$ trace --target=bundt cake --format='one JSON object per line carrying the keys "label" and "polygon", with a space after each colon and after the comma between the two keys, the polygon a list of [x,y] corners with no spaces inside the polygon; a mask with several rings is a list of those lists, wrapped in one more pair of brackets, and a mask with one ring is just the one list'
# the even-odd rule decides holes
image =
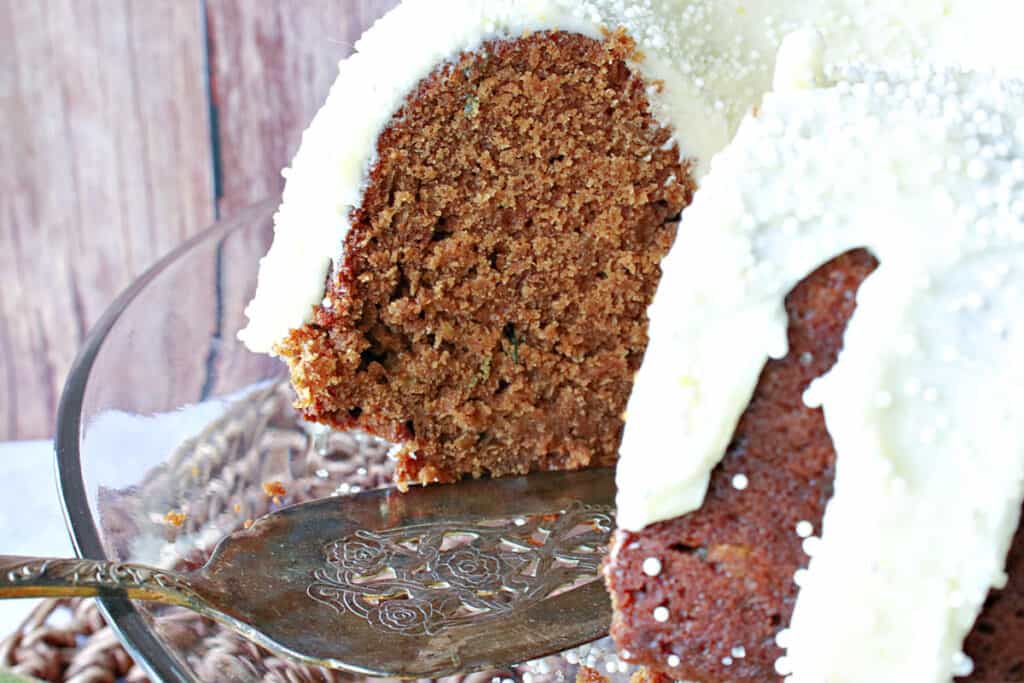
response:
{"label": "bundt cake", "polygon": [[[1018,270],[1024,163],[1017,158],[1016,86],[916,65],[920,58],[1024,71],[1003,6],[994,0],[896,4],[859,0],[816,3],[702,0],[450,0],[406,0],[363,36],[310,127],[291,168],[243,338],[250,348],[284,358],[305,417],[334,427],[362,429],[394,441],[398,485],[619,463],[619,532],[605,571],[617,612],[613,630],[625,658],[648,665],[652,675],[701,681],[942,681],[972,671],[975,681],[1012,680],[1024,667],[1006,655],[1021,650],[1021,540],[1007,553],[1022,503],[1021,439],[1005,427],[1019,415],[1020,362],[1007,349],[1024,348],[1017,316],[981,320],[979,311],[1021,309],[1009,294],[973,296],[975,281]],[[856,70],[827,88],[823,63],[913,63],[912,72]],[[772,94],[774,57],[783,35],[810,23],[783,47]]]}

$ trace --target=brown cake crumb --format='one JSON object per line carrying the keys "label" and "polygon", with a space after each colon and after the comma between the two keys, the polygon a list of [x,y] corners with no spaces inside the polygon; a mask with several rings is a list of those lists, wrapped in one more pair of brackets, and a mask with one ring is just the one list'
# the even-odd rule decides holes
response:
{"label": "brown cake crumb", "polygon": [[312,323],[294,332],[277,350],[287,360],[305,417],[339,428],[360,428],[404,445],[395,473],[400,484],[450,481],[462,475],[502,475],[614,463],[622,425],[621,415],[646,344],[646,310],[660,276],[659,263],[673,241],[679,211],[691,201],[692,181],[668,130],[658,125],[649,112],[644,81],[631,73],[625,61],[634,44],[620,32],[604,42],[565,32],[540,32],[512,40],[491,42],[439,69],[420,84],[378,139],[378,157],[361,206],[354,210],[343,259],[328,286],[329,308],[318,307]]}
{"label": "brown cake crumb", "polygon": [[187,519],[187,514],[182,512],[172,510],[165,513],[164,521],[168,524],[176,528],[180,528]]}
{"label": "brown cake crumb", "polygon": [[[616,610],[611,635],[632,660],[671,680],[689,680],[705,683],[782,681],[773,664],[783,653],[774,636],[789,623],[798,590],[792,574],[808,563],[796,525],[808,521],[818,534],[826,503],[832,495],[835,453],[820,410],[805,406],[801,395],[813,379],[823,374],[835,363],[847,322],[855,307],[855,291],[877,263],[862,249],[838,257],[804,279],[787,297],[789,352],[785,358],[767,362],[750,403],[739,422],[724,459],[713,472],[704,506],[691,514],[649,526],[639,533],[619,532],[616,551],[604,571]],[[1008,559],[1009,585],[993,592],[964,648],[975,663],[974,675],[960,680],[978,683],[1024,682],[1024,530],[1020,528]],[[746,486],[740,492],[734,482],[738,475]]]}
{"label": "brown cake crumb", "polygon": [[264,482],[262,485],[263,490],[266,495],[273,498],[277,502],[287,494],[287,490],[283,483],[275,480],[276,481]]}
{"label": "brown cake crumb", "polygon": [[584,666],[580,666],[577,671],[576,678],[576,683],[609,683],[609,679],[592,667]]}
{"label": "brown cake crumb", "polygon": [[630,679],[630,683],[671,683],[673,679],[660,673],[651,670],[645,667],[642,667],[631,675]]}
{"label": "brown cake crumb", "polygon": [[974,666],[972,675],[955,679],[967,683],[1024,683],[1024,507],[1022,507],[1020,523],[1008,554],[1006,570],[1009,577],[1008,583],[1003,589],[990,592],[983,609],[964,645],[964,652],[972,659]]}

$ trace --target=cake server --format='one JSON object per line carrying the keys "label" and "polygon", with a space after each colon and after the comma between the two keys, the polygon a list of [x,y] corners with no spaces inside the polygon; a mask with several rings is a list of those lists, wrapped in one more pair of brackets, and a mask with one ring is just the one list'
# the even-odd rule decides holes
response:
{"label": "cake server", "polygon": [[405,493],[389,488],[284,507],[223,538],[203,567],[187,573],[136,564],[93,560],[0,556],[0,598],[91,596],[124,597],[185,607],[207,616],[272,651],[312,665],[341,669],[364,675],[427,678],[508,666],[573,647],[608,634],[611,604],[598,572],[614,526],[614,474],[611,468],[415,488]]}

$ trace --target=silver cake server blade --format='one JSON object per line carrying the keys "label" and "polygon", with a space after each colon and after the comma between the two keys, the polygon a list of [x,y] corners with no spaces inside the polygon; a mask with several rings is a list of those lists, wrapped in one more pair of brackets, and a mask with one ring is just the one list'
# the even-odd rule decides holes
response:
{"label": "silver cake server blade", "polygon": [[182,606],[213,619],[270,650],[309,664],[380,677],[427,678],[508,666],[570,648],[607,635],[611,617],[610,601],[598,573],[614,527],[614,472],[609,468],[415,488],[405,493],[385,489],[297,504],[265,516],[221,541],[206,564],[194,572],[180,573],[136,564],[89,560],[0,556],[0,598],[88,596],[124,597]]}

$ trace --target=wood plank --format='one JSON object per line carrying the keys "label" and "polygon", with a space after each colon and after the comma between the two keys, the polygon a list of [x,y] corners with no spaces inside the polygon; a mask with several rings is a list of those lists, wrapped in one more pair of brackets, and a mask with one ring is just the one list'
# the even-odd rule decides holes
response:
{"label": "wood plank", "polygon": [[195,2],[112,0],[0,0],[0,41],[12,63],[0,70],[0,125],[8,134],[0,137],[0,272],[4,272],[0,298],[0,440],[50,436],[55,408],[65,373],[85,334],[116,294],[149,264],[214,218],[201,5]]}
{"label": "wood plank", "polygon": [[223,194],[220,204],[224,216],[244,206],[279,193],[281,185],[280,170],[289,163],[299,143],[302,132],[322,104],[337,73],[337,62],[352,51],[353,43],[374,20],[398,2],[394,0],[207,0],[213,102],[217,113],[220,144],[220,164]]}

